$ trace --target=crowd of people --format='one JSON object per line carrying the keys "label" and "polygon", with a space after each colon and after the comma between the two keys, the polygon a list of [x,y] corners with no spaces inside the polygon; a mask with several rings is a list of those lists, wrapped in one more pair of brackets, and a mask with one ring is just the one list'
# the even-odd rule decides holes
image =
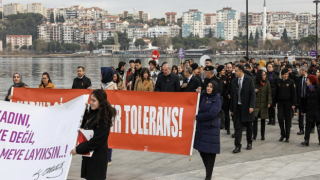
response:
{"label": "crowd of people", "polygon": [[[91,106],[85,117],[82,127],[96,130],[100,136],[109,136],[109,130],[105,132],[98,126],[94,126],[91,121],[96,121],[96,124],[102,124],[109,129],[112,124],[111,119],[114,109],[103,99],[107,97],[103,90],[120,90],[170,92],[196,92],[201,93],[199,105],[199,111],[195,117],[197,124],[195,136],[194,147],[199,151],[206,170],[206,179],[211,179],[216,155],[220,153],[220,130],[224,129],[227,134],[231,134],[231,119],[233,122],[234,132],[231,136],[234,140],[235,148],[232,153],[241,153],[242,145],[242,132],[246,130],[247,150],[252,150],[253,142],[257,140],[259,123],[261,140],[266,140],[266,125],[276,125],[276,107],[280,133],[280,141],[289,142],[293,116],[298,116],[299,128],[297,135],[304,135],[303,146],[309,146],[310,133],[314,133],[315,128],[318,132],[318,138],[320,146],[320,110],[320,88],[319,84],[320,74],[320,55],[317,59],[313,59],[310,65],[306,60],[289,62],[288,57],[284,58],[283,63],[278,59],[269,58],[267,62],[262,59],[256,62],[254,58],[243,57],[238,61],[221,64],[212,64],[212,59],[206,59],[204,68],[190,59],[178,65],[171,65],[165,61],[161,66],[154,60],[149,61],[149,67],[142,67],[140,59],[129,61],[129,68],[126,72],[126,62],[121,61],[116,69],[112,67],[101,67],[101,82],[91,97]],[[80,65],[77,69],[78,76],[73,81],[72,89],[92,89],[91,80],[85,76],[85,68]],[[13,84],[8,91],[5,101],[12,100],[11,87],[24,87],[29,88],[22,80],[21,73],[17,72],[13,74]],[[97,144],[106,142],[106,138],[98,137],[101,139],[95,139],[92,146],[80,145],[70,153],[75,154],[98,148]],[[38,88],[56,89],[48,72],[44,72]],[[86,160],[83,166],[87,167],[82,173],[82,177],[87,178],[91,173],[85,171],[93,170],[89,166],[92,161]],[[110,166],[112,150],[105,146],[103,152],[107,149],[107,157],[104,156]],[[101,179],[105,179],[105,175],[100,175]],[[105,112],[100,107],[107,108]],[[102,168],[106,168],[103,164]]]}

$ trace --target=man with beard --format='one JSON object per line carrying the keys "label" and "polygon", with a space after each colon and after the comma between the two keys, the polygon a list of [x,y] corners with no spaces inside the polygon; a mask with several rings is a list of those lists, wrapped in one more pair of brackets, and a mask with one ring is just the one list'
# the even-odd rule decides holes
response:
{"label": "man with beard", "polygon": [[233,72],[233,67],[231,63],[229,63],[228,62],[227,67],[226,75],[229,79],[231,83],[232,81],[235,77],[234,73]]}
{"label": "man with beard", "polygon": [[128,81],[132,81],[131,91],[132,90],[134,90],[134,86],[136,79],[138,79],[142,68],[141,67],[141,61],[140,59],[136,59],[134,63],[135,65],[135,69],[132,69],[130,75],[128,77]]}

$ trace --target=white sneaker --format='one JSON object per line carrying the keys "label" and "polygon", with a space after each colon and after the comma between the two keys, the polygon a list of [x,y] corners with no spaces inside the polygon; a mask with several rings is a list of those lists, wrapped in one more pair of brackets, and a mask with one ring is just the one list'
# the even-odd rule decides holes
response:
{"label": "white sneaker", "polygon": [[113,162],[108,162],[108,166],[110,166],[112,163]]}

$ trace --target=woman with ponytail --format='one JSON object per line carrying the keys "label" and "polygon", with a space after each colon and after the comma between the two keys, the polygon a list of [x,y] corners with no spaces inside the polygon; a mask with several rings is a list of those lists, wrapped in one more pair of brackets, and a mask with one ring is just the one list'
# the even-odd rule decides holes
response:
{"label": "woman with ponytail", "polygon": [[108,138],[111,126],[116,115],[116,111],[110,104],[107,100],[107,95],[104,90],[100,89],[92,91],[91,97],[90,108],[86,112],[83,119],[81,127],[86,130],[93,130],[94,134],[92,138],[88,141],[80,144],[74,149],[70,153],[74,155],[87,153],[94,150],[92,157],[83,157],[81,171],[81,178],[84,178],[88,180],[104,180],[106,179],[108,163]]}

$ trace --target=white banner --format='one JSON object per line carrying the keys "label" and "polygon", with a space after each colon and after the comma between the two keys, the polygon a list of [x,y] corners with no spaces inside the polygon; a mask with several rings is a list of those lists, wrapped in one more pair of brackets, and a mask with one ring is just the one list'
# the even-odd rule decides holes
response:
{"label": "white banner", "polygon": [[64,104],[48,107],[43,107],[5,102],[0,100],[0,180],[38,180],[51,179],[62,180],[67,178],[68,173],[72,157],[71,158],[70,152],[75,145],[77,139],[79,126],[85,109],[85,104],[88,100],[89,95],[83,95]]}

